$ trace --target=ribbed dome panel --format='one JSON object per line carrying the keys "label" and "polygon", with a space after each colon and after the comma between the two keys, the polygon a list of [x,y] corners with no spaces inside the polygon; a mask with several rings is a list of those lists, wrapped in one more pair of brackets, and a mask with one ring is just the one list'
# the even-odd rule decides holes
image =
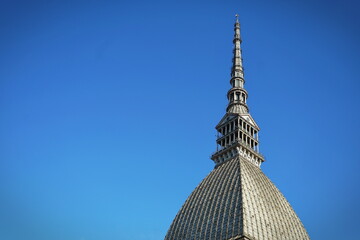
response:
{"label": "ribbed dome panel", "polygon": [[245,114],[248,113],[248,109],[244,106],[239,104],[235,104],[235,105],[230,106],[227,111],[229,113]]}
{"label": "ribbed dome panel", "polygon": [[245,235],[251,239],[262,240],[298,240],[309,239],[308,235],[300,220],[284,196],[261,170],[250,162],[244,159],[240,159],[241,171],[242,192],[243,202],[243,226]]}
{"label": "ribbed dome panel", "polygon": [[239,161],[233,159],[221,165],[210,173],[199,185],[188,198],[185,203],[176,216],[165,238],[166,240],[175,239],[193,240],[196,239],[226,239],[240,234],[242,225],[241,222],[241,203],[240,184],[240,172]]}

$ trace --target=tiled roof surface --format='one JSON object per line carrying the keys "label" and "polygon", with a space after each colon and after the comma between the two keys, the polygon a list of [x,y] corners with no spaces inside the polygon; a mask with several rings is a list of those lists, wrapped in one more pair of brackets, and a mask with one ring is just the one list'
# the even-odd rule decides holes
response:
{"label": "tiled roof surface", "polygon": [[214,239],[218,240],[237,239],[242,239],[245,235],[248,239],[257,240],[300,240],[309,238],[301,222],[285,198],[275,186],[264,174],[259,168],[247,160],[240,157],[237,157],[224,163],[213,170],[198,186],[189,197],[176,216],[165,238],[167,240],[191,240]]}

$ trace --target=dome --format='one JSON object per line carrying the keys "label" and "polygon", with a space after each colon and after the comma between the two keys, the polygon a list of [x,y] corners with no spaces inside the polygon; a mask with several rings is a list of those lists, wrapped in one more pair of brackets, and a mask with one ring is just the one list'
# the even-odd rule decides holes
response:
{"label": "dome", "polygon": [[281,193],[276,187],[266,176],[261,169],[245,158],[238,156],[219,165],[200,183],[188,198],[176,216],[167,233],[165,240],[200,240],[205,239],[228,240],[244,239],[251,240],[281,240],[310,239],[303,225],[290,205]]}

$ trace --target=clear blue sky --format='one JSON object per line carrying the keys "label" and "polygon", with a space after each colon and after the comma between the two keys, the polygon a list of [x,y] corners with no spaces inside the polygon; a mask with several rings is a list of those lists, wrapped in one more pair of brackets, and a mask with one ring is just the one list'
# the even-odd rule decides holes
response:
{"label": "clear blue sky", "polygon": [[260,127],[261,149],[267,160],[262,166],[263,170],[284,194],[296,211],[313,239],[359,239],[360,193],[360,127],[360,81],[359,74],[360,52],[360,27],[359,2],[346,0],[260,1],[3,1],[0,7],[0,240],[149,240],[162,239],[175,215],[191,192],[214,166],[209,157],[215,149],[215,126],[225,112],[231,60],[234,14],[239,12],[242,29],[242,46],[250,110]]}

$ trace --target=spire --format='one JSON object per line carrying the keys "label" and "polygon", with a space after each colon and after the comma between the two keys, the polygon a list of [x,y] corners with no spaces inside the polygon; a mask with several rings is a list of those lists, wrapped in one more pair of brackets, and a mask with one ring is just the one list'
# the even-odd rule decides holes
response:
{"label": "spire", "polygon": [[245,83],[242,63],[241,48],[241,42],[242,42],[240,34],[240,24],[238,18],[238,14],[235,14],[236,18],[234,26],[234,35],[233,42],[234,46],[233,51],[233,56],[232,63],[230,85],[231,83],[231,89],[229,90],[227,95],[229,102],[227,109],[227,113],[235,113],[242,114],[250,112],[247,106],[246,101],[248,96],[247,92],[244,88],[244,83]]}
{"label": "spire", "polygon": [[241,52],[241,46],[240,25],[237,13],[234,28],[234,35],[233,42],[234,46],[230,81],[231,87],[227,94],[227,97],[229,102],[227,107],[225,116],[220,121],[216,127],[217,133],[217,148],[215,153],[211,157],[217,166],[235,157],[240,156],[248,160],[260,168],[261,163],[265,161],[263,156],[259,152],[259,140],[258,136],[259,128],[255,121],[251,116],[246,102],[248,95],[247,91],[243,88],[245,83],[243,70]]}

